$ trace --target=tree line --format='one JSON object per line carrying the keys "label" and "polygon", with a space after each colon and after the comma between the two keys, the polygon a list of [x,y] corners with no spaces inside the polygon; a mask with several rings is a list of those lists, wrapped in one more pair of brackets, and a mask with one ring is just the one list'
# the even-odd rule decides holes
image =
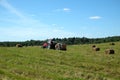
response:
{"label": "tree line", "polygon": [[[115,42],[120,41],[120,36],[112,36],[112,37],[98,38],[88,38],[84,37],[80,38],[81,37],[76,37],[62,38],[54,38],[52,39],[56,42],[65,43],[68,45],[83,44],[91,44],[102,43],[111,42]],[[0,42],[0,47],[13,47],[17,45],[15,44],[20,44],[24,46],[40,46],[44,43],[48,41],[48,39],[44,40],[30,40],[19,42],[15,41],[17,42],[13,41],[15,42],[6,41],[4,42]]]}

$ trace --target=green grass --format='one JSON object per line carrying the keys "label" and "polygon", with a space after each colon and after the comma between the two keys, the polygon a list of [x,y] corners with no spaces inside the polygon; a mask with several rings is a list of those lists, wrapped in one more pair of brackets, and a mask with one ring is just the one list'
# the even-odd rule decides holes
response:
{"label": "green grass", "polygon": [[[97,44],[96,44],[99,48],[100,46],[100,51],[97,52],[92,50],[91,45],[92,47],[92,44],[80,45],[75,45],[67,46],[67,51],[52,50],[44,49],[40,48],[39,46],[33,47],[25,47],[21,48],[11,47],[0,47],[0,80],[120,80],[120,42],[116,42],[114,46],[110,46],[109,43]],[[104,52],[106,48],[112,48],[115,50],[115,54],[111,55],[108,55]]]}

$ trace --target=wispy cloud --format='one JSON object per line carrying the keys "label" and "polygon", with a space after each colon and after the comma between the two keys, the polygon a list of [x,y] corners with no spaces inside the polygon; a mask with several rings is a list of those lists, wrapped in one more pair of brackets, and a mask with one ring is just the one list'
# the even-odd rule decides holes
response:
{"label": "wispy cloud", "polygon": [[93,16],[89,17],[89,19],[97,20],[103,18],[100,16]]}
{"label": "wispy cloud", "polygon": [[2,6],[12,13],[16,15],[21,18],[25,18],[26,17],[22,14],[11,5],[9,4],[7,0],[1,0],[0,3]]}
{"label": "wispy cloud", "polygon": [[63,8],[59,9],[55,9],[54,12],[71,12],[71,9],[69,8]]}
{"label": "wispy cloud", "polygon": [[63,11],[68,12],[72,11],[71,10],[70,8],[63,8]]}
{"label": "wispy cloud", "polygon": [[[9,27],[6,27],[6,25],[1,25],[4,27],[0,27],[0,32],[3,34],[0,34],[1,37],[5,37],[5,36],[9,37],[9,40],[11,40],[15,38],[16,36],[17,40],[22,40],[27,38],[27,40],[30,39],[42,39],[42,38],[44,39],[58,37],[60,38],[65,37],[76,36],[76,34],[65,30],[64,31],[63,27],[60,27],[56,24],[50,25],[43,23],[36,19],[32,18],[33,16],[34,18],[35,14],[30,16],[27,16],[23,13],[18,10],[16,10],[18,9],[14,7],[6,0],[1,0],[0,3],[0,5],[4,7],[4,8],[10,12],[11,12],[12,16],[15,17],[16,15],[17,19],[15,18],[7,19],[9,18],[4,17],[3,22],[6,23],[13,23],[13,25],[9,25]],[[60,10],[68,12],[71,10],[68,8],[64,8]],[[6,37],[5,39],[7,39]]]}

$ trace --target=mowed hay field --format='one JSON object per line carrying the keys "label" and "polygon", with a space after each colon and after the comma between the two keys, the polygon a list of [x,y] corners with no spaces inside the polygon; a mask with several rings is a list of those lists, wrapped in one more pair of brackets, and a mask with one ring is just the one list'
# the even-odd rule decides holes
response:
{"label": "mowed hay field", "polygon": [[[67,46],[67,51],[54,50],[42,49],[40,46],[26,47],[19,48],[15,47],[0,47],[0,80],[120,80],[120,42],[115,42],[115,45],[109,45],[109,43],[94,44],[97,45],[96,46],[100,48],[100,51],[93,51],[91,46],[93,45],[93,44],[75,45],[71,45]],[[115,50],[115,54],[110,54],[112,55],[106,54],[105,53],[105,49],[108,48],[112,48]]]}

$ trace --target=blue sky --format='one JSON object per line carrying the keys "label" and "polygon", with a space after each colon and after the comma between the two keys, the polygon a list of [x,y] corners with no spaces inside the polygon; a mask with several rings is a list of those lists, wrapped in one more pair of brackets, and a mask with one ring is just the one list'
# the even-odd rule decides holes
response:
{"label": "blue sky", "polygon": [[51,38],[78,37],[98,38],[112,36],[120,36],[120,0],[0,0],[0,41],[24,41],[33,39],[36,40],[43,40]]}

